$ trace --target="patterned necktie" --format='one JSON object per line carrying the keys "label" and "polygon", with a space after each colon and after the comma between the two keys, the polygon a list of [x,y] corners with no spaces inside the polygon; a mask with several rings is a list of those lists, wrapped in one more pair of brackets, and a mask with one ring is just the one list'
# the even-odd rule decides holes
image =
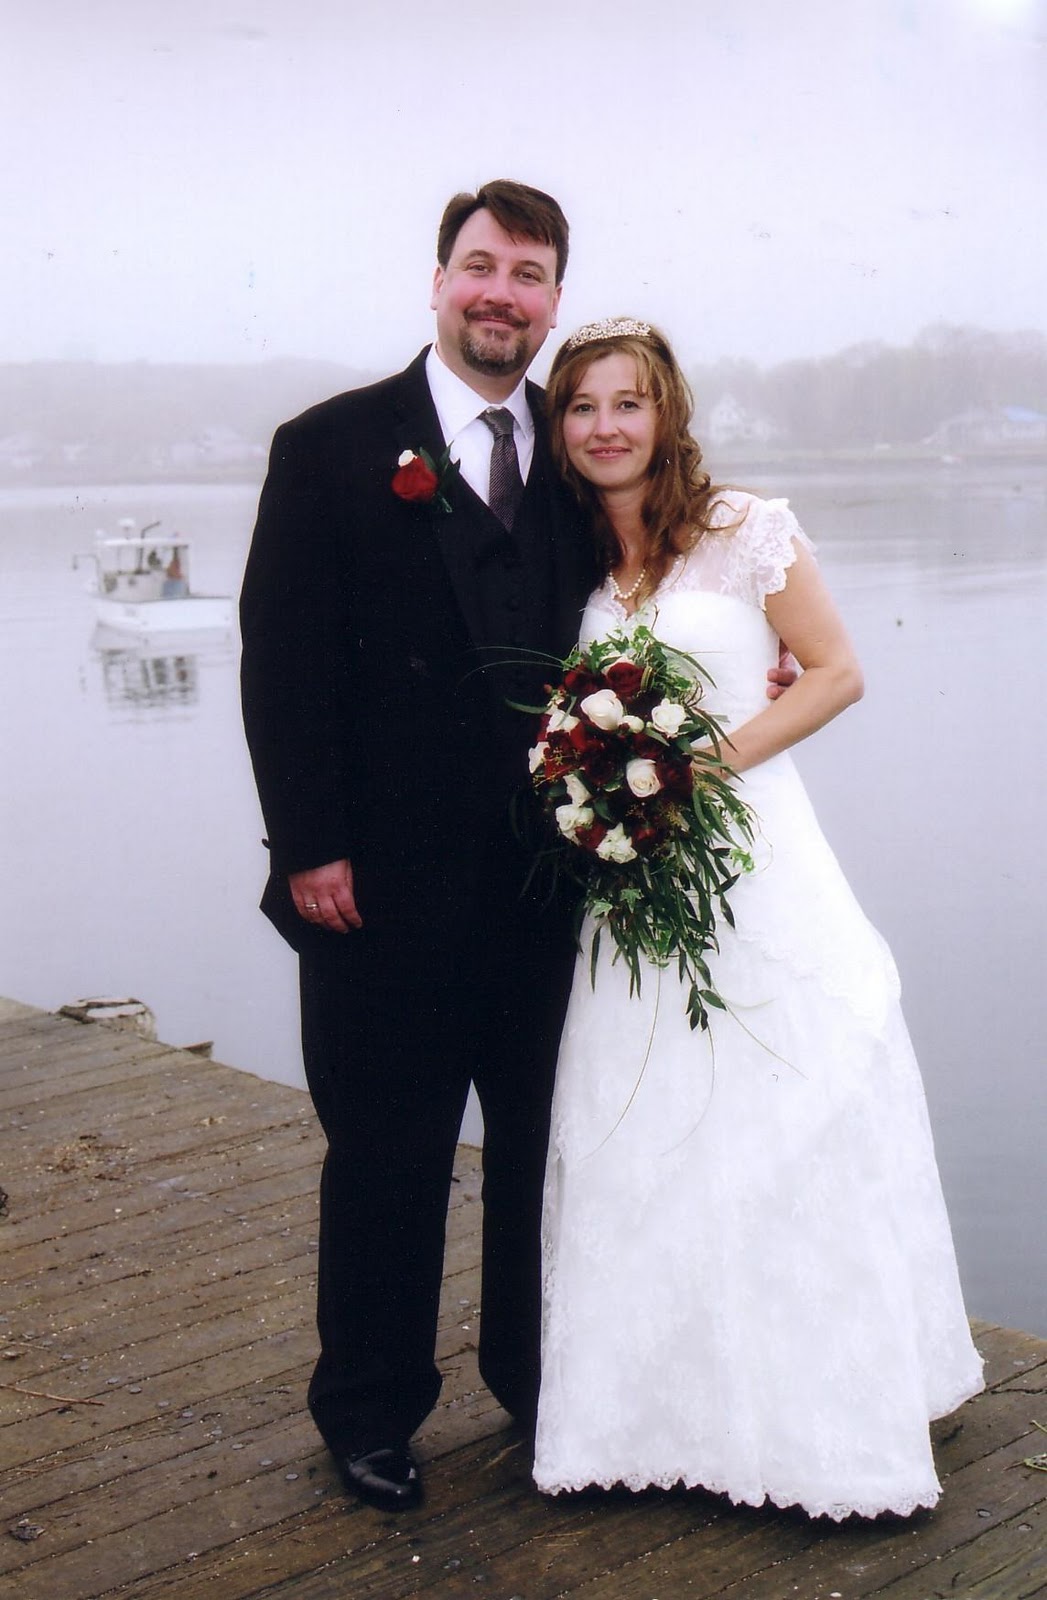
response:
{"label": "patterned necktie", "polygon": [[494,435],[491,456],[488,503],[490,509],[507,530],[511,530],[524,486],[521,474],[514,436],[514,417],[508,409],[491,407],[481,413],[481,419]]}

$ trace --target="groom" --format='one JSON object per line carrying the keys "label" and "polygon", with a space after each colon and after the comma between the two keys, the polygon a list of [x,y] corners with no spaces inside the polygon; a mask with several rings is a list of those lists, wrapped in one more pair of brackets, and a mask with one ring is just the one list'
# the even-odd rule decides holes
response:
{"label": "groom", "polygon": [[531,723],[506,700],[534,701],[548,672],[528,666],[531,652],[567,654],[594,576],[590,544],[550,460],[539,391],[524,375],[555,324],[568,248],[568,223],[552,197],[516,182],[496,181],[450,200],[440,223],[432,297],[437,341],[397,376],[322,403],[276,432],[242,593],[244,719],[268,835],[271,871],[262,906],[299,955],[303,1050],[309,1088],[327,1140],[320,1195],[318,1322],[321,1351],[308,1393],[311,1411],[350,1491],[389,1510],[417,1504],[422,1487],[408,1441],[439,1395],[434,1358],[446,1212],[458,1131],[471,1081],[485,1118],[480,1372],[496,1399],[526,1425],[533,1420],[538,1391],[541,1189],[556,1050],[574,958],[567,910],[521,900],[526,864],[509,825],[509,799],[525,779]]}

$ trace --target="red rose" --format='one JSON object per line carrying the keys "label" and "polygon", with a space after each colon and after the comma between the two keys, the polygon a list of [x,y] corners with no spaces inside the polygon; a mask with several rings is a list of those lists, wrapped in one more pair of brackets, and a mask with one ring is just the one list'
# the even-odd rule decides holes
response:
{"label": "red rose", "polygon": [[558,730],[549,734],[546,742],[547,746],[543,763],[542,782],[552,782],[577,768],[577,758],[567,734]]}
{"label": "red rose", "polygon": [[661,763],[666,757],[666,746],[661,742],[640,731],[631,737],[629,751],[629,759],[646,759]]}
{"label": "red rose", "polygon": [[630,836],[632,844],[640,855],[651,855],[661,846],[665,838],[665,830],[654,825],[648,820],[641,819],[631,822],[630,829]]}
{"label": "red rose", "polygon": [[542,768],[538,776],[540,782],[544,785],[550,784],[566,776],[576,770],[576,763],[573,757],[565,757],[562,753],[547,751]]}
{"label": "red rose", "polygon": [[689,760],[678,752],[663,752],[660,757],[656,757],[656,770],[666,796],[675,799],[687,799],[693,791],[693,770]]}
{"label": "red rose", "polygon": [[604,675],[608,684],[623,701],[638,693],[641,689],[644,675],[642,668],[633,662],[622,660],[611,664],[606,670]]}
{"label": "red rose", "polygon": [[419,455],[413,455],[409,461],[398,469],[393,478],[392,485],[393,492],[402,500],[412,503],[429,503],[434,499],[439,485],[438,477]]}
{"label": "red rose", "polygon": [[570,729],[566,731],[566,736],[572,749],[581,754],[590,749],[598,749],[603,747],[604,741],[603,737],[597,728],[583,719],[578,719]]}
{"label": "red rose", "polygon": [[580,720],[570,731],[568,736],[575,755],[576,764],[591,790],[600,789],[617,775],[621,760],[620,750],[613,738]]}
{"label": "red rose", "polygon": [[636,695],[633,703],[630,707],[630,712],[646,721],[649,717],[654,706],[659,703],[663,696],[658,690],[647,689]]}
{"label": "red rose", "polygon": [[599,845],[603,840],[609,830],[606,824],[599,818],[587,826],[576,829],[575,834],[575,841],[577,845],[595,854]]}
{"label": "red rose", "polygon": [[569,694],[580,700],[595,692],[607,687],[604,678],[586,668],[574,667],[565,674],[564,687]]}

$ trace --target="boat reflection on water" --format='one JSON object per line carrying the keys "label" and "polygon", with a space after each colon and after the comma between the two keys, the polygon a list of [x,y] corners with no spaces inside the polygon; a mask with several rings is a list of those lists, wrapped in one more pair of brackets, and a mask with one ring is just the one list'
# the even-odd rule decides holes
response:
{"label": "boat reflection on water", "polygon": [[195,629],[192,633],[135,639],[99,624],[90,640],[91,655],[100,663],[102,684],[106,703],[114,709],[161,711],[192,708],[199,702],[201,687],[201,668],[222,667],[234,663],[234,643],[232,633],[222,629],[210,634]]}

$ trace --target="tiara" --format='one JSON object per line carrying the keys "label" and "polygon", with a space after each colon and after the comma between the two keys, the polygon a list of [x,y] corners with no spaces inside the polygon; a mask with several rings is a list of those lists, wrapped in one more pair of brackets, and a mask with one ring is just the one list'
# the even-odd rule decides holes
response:
{"label": "tiara", "polygon": [[650,324],[628,317],[616,317],[603,319],[582,326],[565,341],[564,350],[571,351],[597,340],[630,337],[649,338],[653,332]]}

